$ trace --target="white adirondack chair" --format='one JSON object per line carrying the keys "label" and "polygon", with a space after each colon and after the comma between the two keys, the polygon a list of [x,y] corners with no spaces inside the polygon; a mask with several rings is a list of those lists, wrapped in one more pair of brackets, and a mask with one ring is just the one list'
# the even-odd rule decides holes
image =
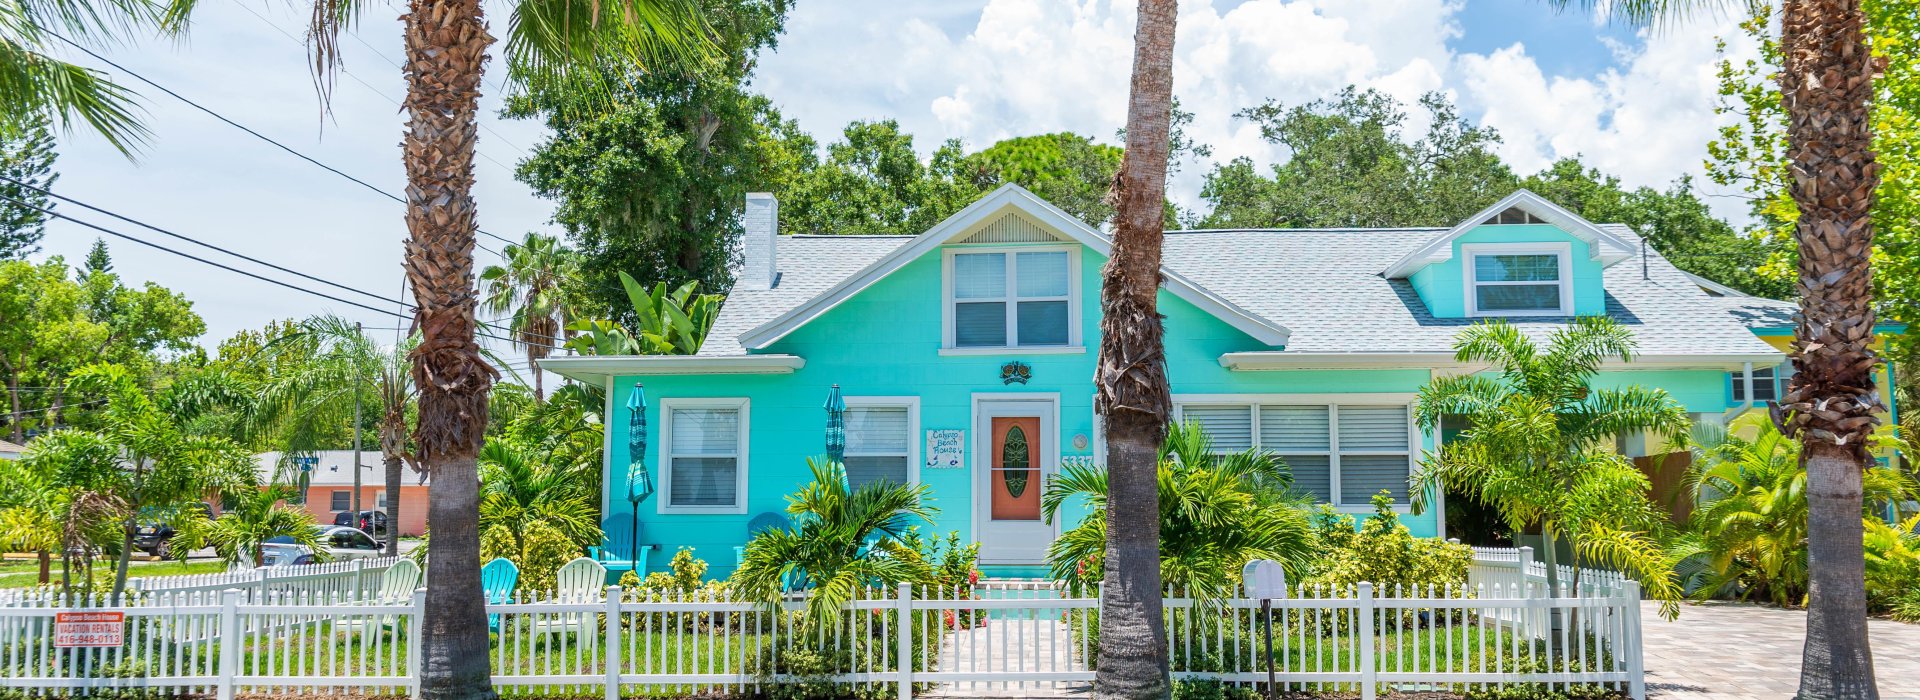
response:
{"label": "white adirondack chair", "polygon": [[[579,557],[564,565],[557,571],[554,602],[572,604],[599,602],[603,601],[607,575],[607,568],[599,562],[587,557]],[[562,634],[570,632],[584,636],[595,632],[597,616],[592,613],[569,613],[557,613],[536,624],[537,630],[549,634]]]}

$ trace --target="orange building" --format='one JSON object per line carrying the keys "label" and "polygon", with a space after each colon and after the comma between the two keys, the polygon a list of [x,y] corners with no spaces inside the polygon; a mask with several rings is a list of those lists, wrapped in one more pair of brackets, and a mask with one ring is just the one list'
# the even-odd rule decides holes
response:
{"label": "orange building", "polygon": [[[318,523],[331,524],[337,514],[352,510],[355,452],[346,450],[318,451],[305,457],[292,457],[280,452],[260,453],[256,458],[262,481],[288,484],[302,490],[302,504]],[[425,532],[429,487],[426,476],[414,473],[409,469],[404,472],[398,496],[397,532],[402,536],[420,536]],[[359,453],[361,510],[387,511],[390,495],[386,493],[384,461],[379,451],[363,451]]]}

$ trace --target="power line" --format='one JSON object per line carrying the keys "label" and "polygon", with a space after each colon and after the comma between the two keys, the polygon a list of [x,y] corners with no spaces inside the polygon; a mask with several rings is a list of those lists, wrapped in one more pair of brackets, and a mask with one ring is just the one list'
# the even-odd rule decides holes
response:
{"label": "power line", "polygon": [[41,188],[0,174],[0,180],[24,187],[112,218],[251,262],[282,272],[350,292],[356,293],[384,302],[398,303],[404,308],[410,308],[403,302],[310,275],[180,234]]}
{"label": "power line", "polygon": [[[20,411],[16,413],[11,411],[0,412],[0,417],[15,418],[40,413],[53,411],[55,407],[49,407]],[[89,401],[81,402],[58,407],[63,410],[79,408],[104,403],[108,400],[106,399],[97,399]]]}
{"label": "power line", "polygon": [[0,197],[49,216],[66,220],[91,229],[232,272],[280,286],[385,315],[391,315],[407,318],[398,314],[303,287],[236,268],[128,235],[124,233],[37,206],[4,193]]}
{"label": "power line", "polygon": [[[122,72],[231,126],[270,144],[298,158],[362,186],[367,189],[403,205],[409,204],[405,199],[324,163],[250,128],[224,116],[125,67],[108,59],[63,35],[36,25],[37,28],[86,54]],[[477,232],[510,244],[512,240],[476,228]],[[497,256],[502,254],[477,243],[478,247]]]}

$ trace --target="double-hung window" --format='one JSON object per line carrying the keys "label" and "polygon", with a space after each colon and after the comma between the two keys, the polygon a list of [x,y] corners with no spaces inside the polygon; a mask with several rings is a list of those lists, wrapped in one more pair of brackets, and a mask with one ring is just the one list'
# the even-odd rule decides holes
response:
{"label": "double-hung window", "polygon": [[1378,491],[1388,491],[1398,505],[1406,504],[1415,449],[1414,431],[1408,405],[1361,405],[1240,401],[1227,397],[1178,403],[1179,421],[1196,424],[1207,433],[1215,452],[1230,453],[1255,448],[1282,458],[1291,473],[1295,489],[1313,495],[1317,500],[1344,507],[1364,507]]}
{"label": "double-hung window", "polygon": [[850,486],[855,489],[867,484],[888,481],[901,484],[912,484],[916,478],[917,454],[913,437],[918,431],[918,399],[914,397],[848,397],[845,417],[846,437],[845,466]]}
{"label": "double-hung window", "polygon": [[662,401],[664,443],[662,447],[663,478],[661,512],[709,512],[732,513],[744,512],[744,489],[746,474],[748,400],[744,399],[668,399]]}
{"label": "double-hung window", "polygon": [[352,506],[351,501],[352,494],[350,490],[336,490],[331,492],[330,501],[330,508],[334,511],[345,511],[350,510]]}
{"label": "double-hung window", "polygon": [[1572,296],[1570,246],[1564,243],[1539,244],[1468,244],[1461,247],[1465,259],[1466,303],[1469,315],[1559,316],[1572,314]]}
{"label": "double-hung window", "polygon": [[1074,272],[1077,266],[1070,248],[1049,247],[990,250],[961,249],[949,252],[947,270],[947,348],[1006,348],[1069,347],[1077,341]]}
{"label": "double-hung window", "polygon": [[[1753,398],[1754,403],[1776,401],[1779,397],[1779,380],[1775,367],[1753,367],[1752,372]],[[1734,372],[1729,374],[1731,385],[1731,396],[1734,403],[1744,403],[1746,399],[1746,380],[1743,372]]]}

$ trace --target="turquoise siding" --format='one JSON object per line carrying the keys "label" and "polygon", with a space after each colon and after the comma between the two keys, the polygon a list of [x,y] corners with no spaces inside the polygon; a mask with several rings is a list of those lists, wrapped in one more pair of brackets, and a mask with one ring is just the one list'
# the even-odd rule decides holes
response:
{"label": "turquoise siding", "polygon": [[1458,237],[1452,244],[1452,258],[1430,265],[1415,272],[1408,280],[1436,318],[1466,318],[1465,259],[1460,246],[1483,243],[1569,243],[1572,254],[1571,262],[1575,313],[1580,316],[1605,313],[1605,296],[1601,263],[1592,258],[1589,244],[1557,227],[1544,224],[1482,225]]}
{"label": "turquoise siding", "polygon": [[[745,542],[747,522],[759,513],[785,510],[785,497],[810,479],[805,460],[823,453],[824,401],[830,385],[838,383],[846,396],[918,396],[920,430],[966,429],[971,463],[974,393],[1058,395],[1059,405],[1057,444],[1063,457],[1090,456],[1094,448],[1093,375],[1099,323],[1098,271],[1105,257],[1083,247],[1079,267],[1080,320],[1085,352],[1069,354],[998,354],[978,356],[942,356],[942,256],[935,252],[908,264],[765,350],[805,357],[806,367],[785,375],[678,375],[618,378],[612,404],[623,408],[636,381],[645,382],[650,432],[646,462],[659,484],[664,477],[661,444],[663,398],[749,398],[745,512],[722,514],[660,514],[661,494],[641,505],[642,542],[657,546],[650,567],[658,571],[677,548],[690,546],[711,565],[710,576],[727,576],[735,566],[735,547]],[[1271,349],[1189,303],[1163,292],[1159,300],[1167,321],[1168,360],[1175,396],[1198,394],[1414,394],[1431,376],[1427,370],[1370,370],[1230,372],[1217,361],[1226,352]],[[973,533],[975,480],[971,465],[965,469],[920,469],[919,480],[930,488],[937,517],[921,529],[937,536],[955,530],[968,539]],[[1697,413],[1726,408],[1721,372],[1607,372],[1601,385],[1637,383],[1665,387]],[[624,499],[628,416],[618,409],[612,424],[606,529],[624,533],[632,513]],[[1598,301],[1598,268],[1575,240],[1576,285]],[[1003,385],[1000,367],[1012,359],[1032,366],[1029,384]],[[1434,536],[1440,527],[1437,511],[1403,519],[1417,535]],[[1453,266],[1453,303],[1459,304],[1459,264]],[[1062,526],[1069,527],[1085,513],[1075,508]],[[1075,436],[1086,436],[1089,447],[1074,449]],[[918,450],[924,433],[911,436]],[[1468,235],[1485,241],[1484,229]]]}

